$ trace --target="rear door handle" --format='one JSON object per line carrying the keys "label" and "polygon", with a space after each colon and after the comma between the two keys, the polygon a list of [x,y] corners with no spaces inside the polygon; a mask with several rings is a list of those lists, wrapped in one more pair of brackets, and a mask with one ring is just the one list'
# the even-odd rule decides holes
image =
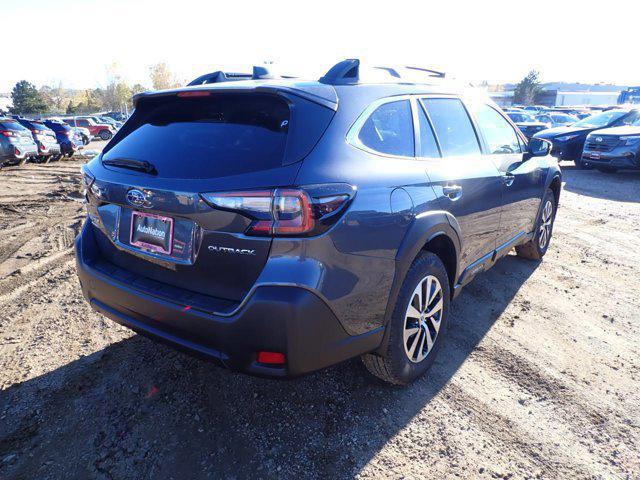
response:
{"label": "rear door handle", "polygon": [[443,194],[447,197],[452,200],[456,200],[462,196],[462,187],[458,185],[446,185],[444,186],[443,187]]}
{"label": "rear door handle", "polygon": [[507,186],[511,186],[513,183],[515,179],[515,176],[511,174],[506,174],[502,175],[502,180],[503,184]]}

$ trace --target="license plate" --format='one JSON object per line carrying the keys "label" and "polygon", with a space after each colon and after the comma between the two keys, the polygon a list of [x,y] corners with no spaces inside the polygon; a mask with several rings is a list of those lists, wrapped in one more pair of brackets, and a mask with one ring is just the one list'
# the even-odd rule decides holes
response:
{"label": "license plate", "polygon": [[172,250],[173,230],[173,218],[143,212],[133,211],[132,216],[131,223],[130,244],[139,248],[148,250],[155,252],[170,255]]}
{"label": "license plate", "polygon": [[592,153],[588,155],[589,158],[597,160],[598,159],[600,159],[600,154]]}

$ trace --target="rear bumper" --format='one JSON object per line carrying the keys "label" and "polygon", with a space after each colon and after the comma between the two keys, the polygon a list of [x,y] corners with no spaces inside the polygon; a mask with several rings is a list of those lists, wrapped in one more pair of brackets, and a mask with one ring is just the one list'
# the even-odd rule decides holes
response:
{"label": "rear bumper", "polygon": [[41,155],[57,155],[61,153],[61,149],[59,144],[55,143],[57,144],[39,144],[38,147],[38,153]]}
{"label": "rear bumper", "polygon": [[[196,355],[210,359],[231,369],[262,376],[286,378],[300,375],[323,368],[376,349],[381,343],[384,331],[379,328],[365,334],[352,336],[347,333],[329,307],[313,292],[302,287],[285,285],[264,285],[256,288],[242,304],[224,314],[215,314],[170,301],[111,276],[92,266],[96,247],[92,232],[87,223],[76,241],[76,262],[83,293],[93,308],[111,319],[140,333]],[[257,362],[258,351],[271,351],[286,354],[286,364],[280,367],[268,366]]]}
{"label": "rear bumper", "polygon": [[59,142],[60,148],[60,153],[64,154],[65,155],[76,152],[78,150],[78,146],[73,142],[69,140],[65,140],[67,141],[61,141]]}
{"label": "rear bumper", "polygon": [[13,145],[13,158],[16,160],[20,160],[34,156],[38,154],[38,150],[36,144],[19,144],[17,145]]}

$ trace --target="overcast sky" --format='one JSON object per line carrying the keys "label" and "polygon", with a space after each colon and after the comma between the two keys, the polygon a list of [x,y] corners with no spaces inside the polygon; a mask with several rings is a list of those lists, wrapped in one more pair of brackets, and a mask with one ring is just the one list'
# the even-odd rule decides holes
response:
{"label": "overcast sky", "polygon": [[473,81],[506,82],[520,80],[530,69],[540,70],[543,81],[599,82],[640,85],[640,65],[638,61],[640,0],[594,2],[571,0],[401,1],[263,1],[235,0],[219,1],[173,0],[169,2],[134,0],[0,0],[0,33],[4,55],[0,68],[0,92],[8,92],[18,80],[25,79],[39,86],[46,84],[77,88],[104,86],[107,81],[107,66],[114,63],[126,81],[150,86],[149,65],[164,60],[181,79],[190,80],[200,74],[218,69],[249,71],[251,65],[273,60],[281,72],[317,78],[339,59],[356,58],[378,65],[438,66],[462,79]]}

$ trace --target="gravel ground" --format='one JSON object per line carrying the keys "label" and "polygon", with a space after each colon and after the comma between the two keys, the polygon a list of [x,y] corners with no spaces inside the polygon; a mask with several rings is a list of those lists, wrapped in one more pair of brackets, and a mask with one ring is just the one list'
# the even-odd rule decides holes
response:
{"label": "gravel ground", "polygon": [[565,185],[552,246],[541,264],[508,256],[469,285],[454,303],[450,334],[430,374],[406,389],[387,386],[368,376],[357,359],[294,381],[273,381],[235,374],[144,339],[91,311],[81,296],[71,248],[84,216],[78,192],[80,161],[65,161],[47,165],[27,165],[0,171],[0,479],[303,478],[452,478],[640,478],[640,390],[639,386],[640,314],[640,173],[609,174],[565,168]]}

